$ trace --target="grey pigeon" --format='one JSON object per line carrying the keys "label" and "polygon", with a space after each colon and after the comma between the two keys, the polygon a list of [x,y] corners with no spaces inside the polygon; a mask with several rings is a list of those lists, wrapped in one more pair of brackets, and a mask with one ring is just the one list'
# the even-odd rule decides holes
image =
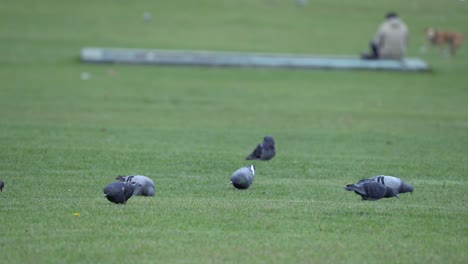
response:
{"label": "grey pigeon", "polygon": [[1,179],[0,181],[0,192],[2,192],[4,187],[4,183]]}
{"label": "grey pigeon", "polygon": [[253,182],[255,173],[255,166],[253,165],[248,165],[250,166],[243,167],[239,169],[234,172],[233,173],[230,179],[231,184],[236,188],[239,189],[248,189]]}
{"label": "grey pigeon", "polygon": [[275,142],[272,136],[265,136],[262,143],[258,144],[251,154],[247,157],[246,156],[246,160],[255,160],[253,159],[262,160],[268,160],[272,159],[275,155],[276,154],[275,149]]}
{"label": "grey pigeon", "polygon": [[140,196],[154,196],[155,192],[155,185],[153,181],[153,180],[148,177],[141,175],[133,175],[129,176],[118,176],[116,179],[122,182],[136,183],[135,190],[134,188],[133,195]]}
{"label": "grey pigeon", "polygon": [[363,181],[372,180],[380,183],[395,190],[399,193],[413,192],[414,190],[413,186],[404,182],[404,181],[399,178],[391,176],[382,175],[378,175],[367,179],[361,180]]}
{"label": "grey pigeon", "polygon": [[362,200],[378,200],[382,198],[386,198],[397,197],[398,199],[398,193],[397,191],[378,182],[370,180],[359,181],[359,182],[355,184],[348,184],[344,189],[348,191],[353,191],[362,197]]}
{"label": "grey pigeon", "polygon": [[125,182],[114,182],[109,184],[104,188],[103,193],[104,191],[104,196],[111,202],[118,204],[125,204],[132,195],[136,184],[129,183]]}

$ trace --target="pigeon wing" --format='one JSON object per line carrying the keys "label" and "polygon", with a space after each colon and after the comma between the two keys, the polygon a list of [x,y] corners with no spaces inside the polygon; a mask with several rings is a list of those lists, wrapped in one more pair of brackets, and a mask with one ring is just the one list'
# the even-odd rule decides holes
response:
{"label": "pigeon wing", "polygon": [[383,198],[386,195],[387,191],[387,187],[380,183],[372,181],[367,181],[369,182],[364,182],[363,186],[367,195],[371,200],[375,200]]}
{"label": "pigeon wing", "polygon": [[270,144],[263,144],[262,148],[261,159],[264,160],[268,160],[272,159],[275,155],[275,149],[274,145]]}
{"label": "pigeon wing", "polygon": [[132,197],[134,190],[134,185],[133,185],[130,183],[122,183],[122,193],[124,197],[125,204],[126,202],[131,197]]}
{"label": "pigeon wing", "polygon": [[249,160],[260,159],[262,155],[262,144],[258,144],[256,148],[253,151],[247,158],[246,156],[246,160]]}

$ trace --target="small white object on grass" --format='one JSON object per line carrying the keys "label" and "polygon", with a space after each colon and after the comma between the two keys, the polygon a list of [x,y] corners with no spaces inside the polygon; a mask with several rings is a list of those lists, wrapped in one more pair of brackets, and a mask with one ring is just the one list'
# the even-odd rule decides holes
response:
{"label": "small white object on grass", "polygon": [[80,75],[81,80],[89,80],[91,78],[91,74],[87,72],[82,72]]}
{"label": "small white object on grass", "polygon": [[149,12],[145,12],[143,15],[143,20],[146,22],[150,22],[152,19],[152,13]]}

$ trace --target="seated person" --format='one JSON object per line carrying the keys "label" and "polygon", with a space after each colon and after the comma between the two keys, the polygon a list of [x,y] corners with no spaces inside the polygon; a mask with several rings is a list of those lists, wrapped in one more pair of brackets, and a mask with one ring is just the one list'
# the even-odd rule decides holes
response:
{"label": "seated person", "polygon": [[408,42],[408,31],[407,27],[404,22],[400,19],[396,13],[391,12],[386,15],[386,19],[380,26],[371,44],[371,54],[362,54],[361,57],[363,59],[382,59],[401,60],[405,56]]}

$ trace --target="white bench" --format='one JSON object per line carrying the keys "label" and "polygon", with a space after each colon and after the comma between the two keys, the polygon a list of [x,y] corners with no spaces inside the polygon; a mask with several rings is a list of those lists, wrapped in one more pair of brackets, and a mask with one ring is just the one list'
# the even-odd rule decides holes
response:
{"label": "white bench", "polygon": [[199,66],[218,67],[259,67],[282,68],[326,69],[365,70],[415,71],[428,71],[430,66],[424,61],[417,58],[406,58],[400,61],[394,60],[362,60],[357,55],[353,57],[347,56],[325,56],[303,55],[264,53],[230,52],[200,51],[176,50],[162,50],[115,48],[106,48],[86,47],[81,50],[81,58],[83,62],[96,63],[112,63],[135,64],[164,65]]}

